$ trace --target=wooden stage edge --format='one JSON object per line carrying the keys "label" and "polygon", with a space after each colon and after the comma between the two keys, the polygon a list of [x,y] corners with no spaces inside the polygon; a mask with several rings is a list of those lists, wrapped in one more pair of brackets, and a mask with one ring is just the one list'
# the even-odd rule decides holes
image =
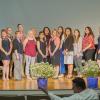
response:
{"label": "wooden stage edge", "polygon": [[[27,95],[36,96],[45,96],[45,95],[42,91],[38,89],[37,84],[37,80],[28,80],[24,78],[20,81],[16,81],[12,79],[13,80],[6,81],[0,80],[0,96],[29,96]],[[48,88],[49,92],[50,92],[57,95],[62,96],[68,96],[73,94],[74,93],[72,89],[72,79],[68,79],[65,77],[57,79],[51,79],[53,78],[48,79]],[[99,91],[100,86],[100,79],[98,82],[98,86],[99,88],[97,89],[95,89],[100,96],[100,89]]]}

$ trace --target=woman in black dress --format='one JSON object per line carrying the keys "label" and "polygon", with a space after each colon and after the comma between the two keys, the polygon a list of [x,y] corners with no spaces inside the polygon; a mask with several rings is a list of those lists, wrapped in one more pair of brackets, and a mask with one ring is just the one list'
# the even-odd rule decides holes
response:
{"label": "woman in black dress", "polygon": [[10,37],[9,39],[7,33],[5,29],[2,29],[1,32],[0,46],[1,53],[1,57],[3,64],[3,80],[9,80],[9,66],[10,60],[10,56],[12,49],[12,43]]}
{"label": "woman in black dress", "polygon": [[45,36],[43,32],[41,32],[43,31],[39,32],[39,40],[37,42],[37,50],[38,48],[37,61],[38,63],[42,62],[46,62],[47,52],[46,47]]}
{"label": "woman in black dress", "polygon": [[58,33],[56,29],[55,28],[52,32],[51,37],[53,38],[50,39],[49,46],[49,51],[51,60],[51,64],[54,65],[56,73],[54,77],[54,78],[58,78],[59,71],[60,61],[60,40],[58,36]]}
{"label": "woman in black dress", "polygon": [[50,27],[44,27],[43,30],[43,34],[44,32],[46,42],[47,52],[47,62],[51,63],[50,59],[49,48],[49,42],[51,38],[51,32],[49,28]]}
{"label": "woman in black dress", "polygon": [[[12,39],[11,40],[12,42],[14,38],[15,38],[13,34],[13,31],[11,27],[7,27],[6,30],[7,30],[8,38]],[[13,63],[14,63],[11,55],[10,67],[10,71],[9,69],[10,73],[10,79],[12,77],[13,73]],[[12,53],[11,54],[12,56]]]}

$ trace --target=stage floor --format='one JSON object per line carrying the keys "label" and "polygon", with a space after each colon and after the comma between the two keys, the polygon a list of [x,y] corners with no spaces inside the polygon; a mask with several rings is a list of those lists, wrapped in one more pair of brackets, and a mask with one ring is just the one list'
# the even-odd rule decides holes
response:
{"label": "stage floor", "polygon": [[[37,84],[37,80],[28,80],[24,78],[20,81],[18,81],[11,79],[13,80],[6,81],[0,80],[0,90],[38,90]],[[70,79],[68,79],[64,77],[65,78],[54,79],[50,78],[49,80],[48,78],[48,88],[49,90],[64,89],[72,89],[72,80]]]}
{"label": "stage floor", "polygon": [[[17,81],[12,79],[8,81],[6,81],[0,80],[0,90],[38,90],[37,84],[37,80],[28,80],[25,78],[24,77],[21,81]],[[55,79],[49,78],[48,81],[48,90],[52,90],[63,89],[72,89],[72,79],[68,79],[65,77],[57,79]],[[99,78],[98,84],[98,88],[100,88],[100,80]]]}
{"label": "stage floor", "polygon": [[[17,81],[12,79],[8,81],[6,81],[0,80],[0,96],[6,95],[8,96],[12,96],[10,95],[17,96],[15,95],[20,96],[26,96],[30,95],[35,96],[45,96],[45,95],[42,91],[38,89],[37,84],[37,80],[28,80],[24,78],[20,81]],[[73,94],[74,93],[72,89],[72,79],[68,79],[65,77],[57,79],[51,79],[53,78],[48,79],[48,88],[49,92],[53,93],[60,96],[60,95],[63,96],[68,96]],[[99,88],[95,90],[100,94],[100,89],[99,91],[100,85],[100,78],[98,82],[98,86]],[[85,79],[86,81],[86,78]]]}

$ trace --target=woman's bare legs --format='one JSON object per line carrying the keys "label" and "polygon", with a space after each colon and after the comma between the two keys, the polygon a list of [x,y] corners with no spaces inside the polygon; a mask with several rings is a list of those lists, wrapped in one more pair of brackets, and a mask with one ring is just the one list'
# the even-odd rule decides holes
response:
{"label": "woman's bare legs", "polygon": [[6,75],[6,79],[9,80],[9,67],[10,61],[8,59],[7,64],[7,70]]}
{"label": "woman's bare legs", "polygon": [[68,73],[67,78],[72,78],[73,74],[72,76],[73,70],[73,64],[68,64]]}
{"label": "woman's bare legs", "polygon": [[8,60],[4,60],[2,61],[3,63],[3,75],[2,79],[5,80],[9,80],[9,65],[10,61]]}
{"label": "woman's bare legs", "polygon": [[59,70],[59,65],[56,65],[54,69],[55,69],[55,74],[54,78],[58,78]]}

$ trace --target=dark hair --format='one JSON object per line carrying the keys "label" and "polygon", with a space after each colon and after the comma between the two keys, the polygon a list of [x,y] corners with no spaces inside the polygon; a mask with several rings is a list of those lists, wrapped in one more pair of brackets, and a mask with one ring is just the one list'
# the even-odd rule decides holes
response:
{"label": "dark hair", "polygon": [[60,39],[62,39],[62,35],[64,34],[64,30],[62,26],[59,26],[58,29],[61,28],[62,30],[62,32],[60,36]]}
{"label": "dark hair", "polygon": [[[87,35],[92,35],[94,37],[93,31],[92,31],[91,27],[87,26],[86,28],[85,26],[85,30],[87,27],[89,31],[89,34]],[[83,36],[86,36],[86,32],[85,35]]]}
{"label": "dark hair", "polygon": [[2,29],[1,32],[1,36],[2,38],[2,34],[4,31],[7,35],[7,30],[6,29]]}
{"label": "dark hair", "polygon": [[76,78],[71,81],[76,85],[74,86],[78,87],[83,90],[86,89],[86,85],[84,79],[83,79],[79,77]]}
{"label": "dark hair", "polygon": [[[45,32],[41,31],[40,30],[39,35],[37,40],[40,41],[40,37],[39,36],[43,33]],[[42,39],[45,41],[45,38]]]}
{"label": "dark hair", "polygon": [[68,36],[73,36],[72,31],[73,30],[69,27],[68,27],[66,28],[65,29],[65,38],[66,36],[66,30],[69,30],[70,31],[70,35]]}
{"label": "dark hair", "polygon": [[18,23],[17,28],[21,25],[23,24],[19,24]]}
{"label": "dark hair", "polygon": [[15,34],[15,35],[19,33],[20,33],[20,31],[16,31]]}
{"label": "dark hair", "polygon": [[44,27],[43,30],[44,35],[45,33],[45,29],[47,28],[49,32],[48,35],[51,35],[51,32],[49,27]]}
{"label": "dark hair", "polygon": [[41,31],[40,30],[39,35],[45,32]]}
{"label": "dark hair", "polygon": [[7,30],[6,29],[2,29],[1,32],[2,34],[2,32],[6,32],[7,34]]}
{"label": "dark hair", "polygon": [[[46,44],[49,45],[49,41],[51,37],[51,32],[49,27],[44,27],[43,30],[43,32],[46,38]],[[49,32],[48,35],[45,35],[45,29],[47,28]]]}

